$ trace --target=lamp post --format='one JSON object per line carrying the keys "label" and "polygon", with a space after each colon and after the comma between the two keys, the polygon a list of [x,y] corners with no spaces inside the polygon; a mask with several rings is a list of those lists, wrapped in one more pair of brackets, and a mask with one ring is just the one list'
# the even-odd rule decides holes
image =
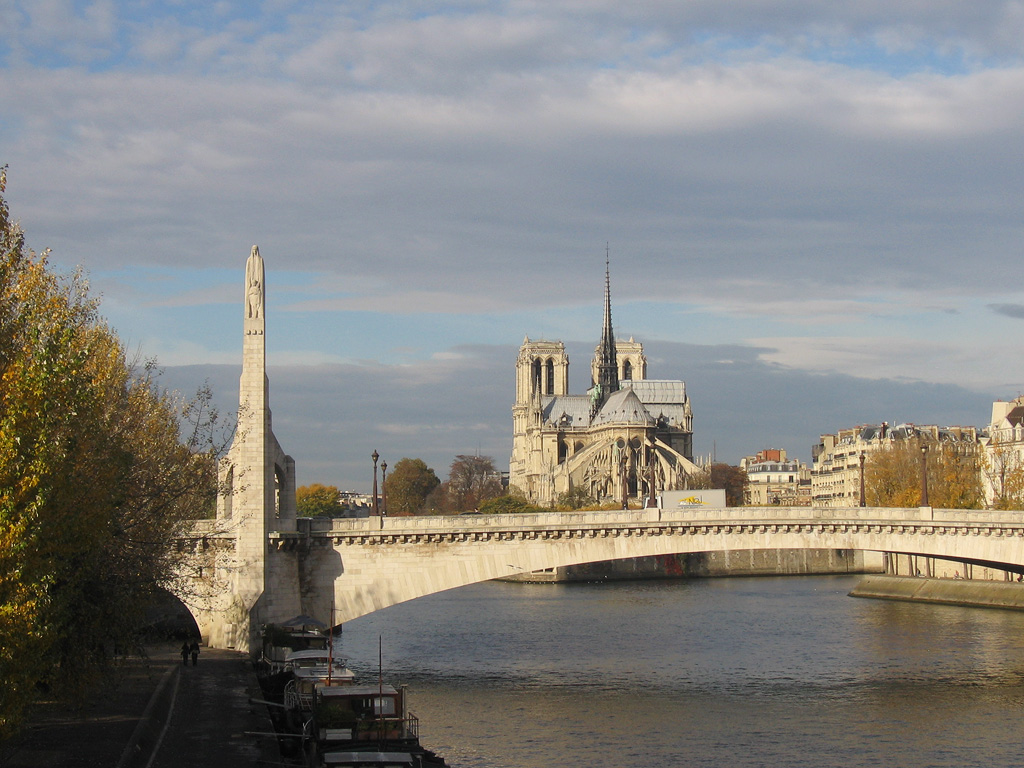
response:
{"label": "lamp post", "polygon": [[381,510],[380,512],[382,517],[386,515],[387,502],[386,487],[386,476],[387,464],[385,460],[381,465],[382,473],[382,489]]}
{"label": "lamp post", "polygon": [[921,449],[921,484],[920,507],[929,507],[927,475],[927,445],[922,444]]}
{"label": "lamp post", "polygon": [[379,454],[375,449],[371,457],[373,464],[373,512],[374,516],[379,516],[378,492],[377,479],[377,463],[379,459]]}
{"label": "lamp post", "polygon": [[859,507],[866,507],[865,484],[865,453],[862,449],[859,456],[860,474],[860,494]]}

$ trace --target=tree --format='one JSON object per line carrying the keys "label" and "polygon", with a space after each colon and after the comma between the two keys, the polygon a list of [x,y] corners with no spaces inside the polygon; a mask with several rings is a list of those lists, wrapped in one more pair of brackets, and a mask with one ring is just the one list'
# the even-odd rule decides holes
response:
{"label": "tree", "polygon": [[693,476],[689,484],[691,489],[724,489],[726,493],[726,506],[742,506],[744,502],[744,495],[748,480],[746,471],[739,467],[721,463],[713,463],[706,473]]}
{"label": "tree", "polygon": [[308,486],[301,486],[296,489],[296,504],[298,515],[305,517],[332,517],[341,516],[345,510],[340,500],[340,490],[334,486],[327,486],[315,483]]}
{"label": "tree", "polygon": [[864,469],[865,491],[865,502],[867,506],[890,507],[917,507],[920,502],[920,468],[921,456],[919,444],[916,440],[903,440],[871,453],[866,459]]}
{"label": "tree", "polygon": [[922,455],[921,440],[909,439],[895,442],[871,454],[865,461],[865,501],[868,506],[893,507],[917,507],[921,501],[921,465],[924,454],[926,463],[929,503],[933,507],[953,509],[979,509],[983,500],[978,454],[972,445],[927,442],[928,451]]}
{"label": "tree", "polygon": [[511,495],[503,495],[487,500],[480,505],[479,510],[480,514],[506,514],[547,512],[551,510],[532,505],[521,496]]}
{"label": "tree", "polygon": [[386,479],[387,509],[388,515],[412,515],[424,513],[427,497],[441,484],[433,469],[420,459],[401,458]]}
{"label": "tree", "polygon": [[131,647],[144,611],[158,589],[174,581],[176,562],[172,543],[194,519],[209,513],[216,492],[213,428],[218,420],[202,393],[189,403],[160,389],[155,365],[130,365],[120,341],[99,316],[81,275],[58,277],[48,269],[46,253],[37,255],[25,247],[23,231],[11,220],[5,198],[6,168],[0,168],[0,650],[0,678],[5,682],[0,701],[0,741],[14,731],[38,683],[47,682],[70,689],[84,688],[110,657],[114,646]]}
{"label": "tree", "polygon": [[984,504],[984,494],[981,478],[981,464],[976,445],[940,443],[930,449],[927,456],[929,484],[929,502],[931,506],[946,509],[980,509]]}
{"label": "tree", "polygon": [[578,486],[570,490],[559,495],[556,501],[557,509],[578,510],[586,508],[592,508],[597,505],[597,501],[589,494],[585,488]]}
{"label": "tree", "polygon": [[451,508],[455,511],[462,511],[479,508],[482,502],[501,495],[502,489],[500,477],[490,457],[482,456],[458,455],[451,463],[448,482],[448,493],[451,500]]}

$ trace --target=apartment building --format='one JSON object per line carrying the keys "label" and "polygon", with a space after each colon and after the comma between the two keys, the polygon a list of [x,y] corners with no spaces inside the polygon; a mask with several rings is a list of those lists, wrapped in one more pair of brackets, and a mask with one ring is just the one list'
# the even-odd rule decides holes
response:
{"label": "apartment building", "polygon": [[746,505],[759,506],[777,505],[788,506],[807,506],[811,504],[811,470],[804,462],[788,458],[785,449],[765,449],[752,456],[744,457],[740,462],[740,467],[747,473],[747,485],[744,492]]}

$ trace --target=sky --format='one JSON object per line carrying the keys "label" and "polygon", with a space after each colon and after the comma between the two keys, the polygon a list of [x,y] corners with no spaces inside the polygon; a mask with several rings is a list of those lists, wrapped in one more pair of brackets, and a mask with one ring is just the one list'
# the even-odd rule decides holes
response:
{"label": "sky", "polygon": [[190,2],[186,0],[0,0],[0,165],[8,165],[7,201],[35,250],[51,249],[50,264],[62,271],[84,268],[105,316],[135,355],[159,360],[167,386],[189,393],[208,381],[225,412],[238,406],[244,265],[254,243],[266,261],[268,360],[275,433],[297,463],[298,481],[369,490],[374,449],[393,465],[402,457],[422,457],[444,478],[454,455],[479,453],[508,468],[516,351],[525,336],[566,341],[573,393],[589,385],[589,360],[600,335],[606,252],[610,259],[614,331],[645,343],[651,378],[684,379],[694,411],[694,453],[733,463],[764,448],[782,448],[807,462],[819,435],[868,422],[987,425],[992,402],[1024,393],[1024,361],[1017,344],[1024,319],[1024,287],[1015,276],[1024,256],[1024,2],[765,0],[535,0],[439,2]]}

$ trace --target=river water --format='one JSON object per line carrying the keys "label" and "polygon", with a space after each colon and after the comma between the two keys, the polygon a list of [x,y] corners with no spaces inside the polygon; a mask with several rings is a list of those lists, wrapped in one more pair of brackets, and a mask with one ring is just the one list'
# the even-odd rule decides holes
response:
{"label": "river water", "polygon": [[848,598],[857,577],[829,576],[534,585],[494,582],[474,585],[399,605],[346,624],[339,646],[361,679],[377,680],[379,642],[383,647],[384,681],[408,684],[411,708],[421,721],[421,741],[457,768],[652,767],[670,766],[740,768],[759,766],[948,768],[1024,766],[1024,613]]}

